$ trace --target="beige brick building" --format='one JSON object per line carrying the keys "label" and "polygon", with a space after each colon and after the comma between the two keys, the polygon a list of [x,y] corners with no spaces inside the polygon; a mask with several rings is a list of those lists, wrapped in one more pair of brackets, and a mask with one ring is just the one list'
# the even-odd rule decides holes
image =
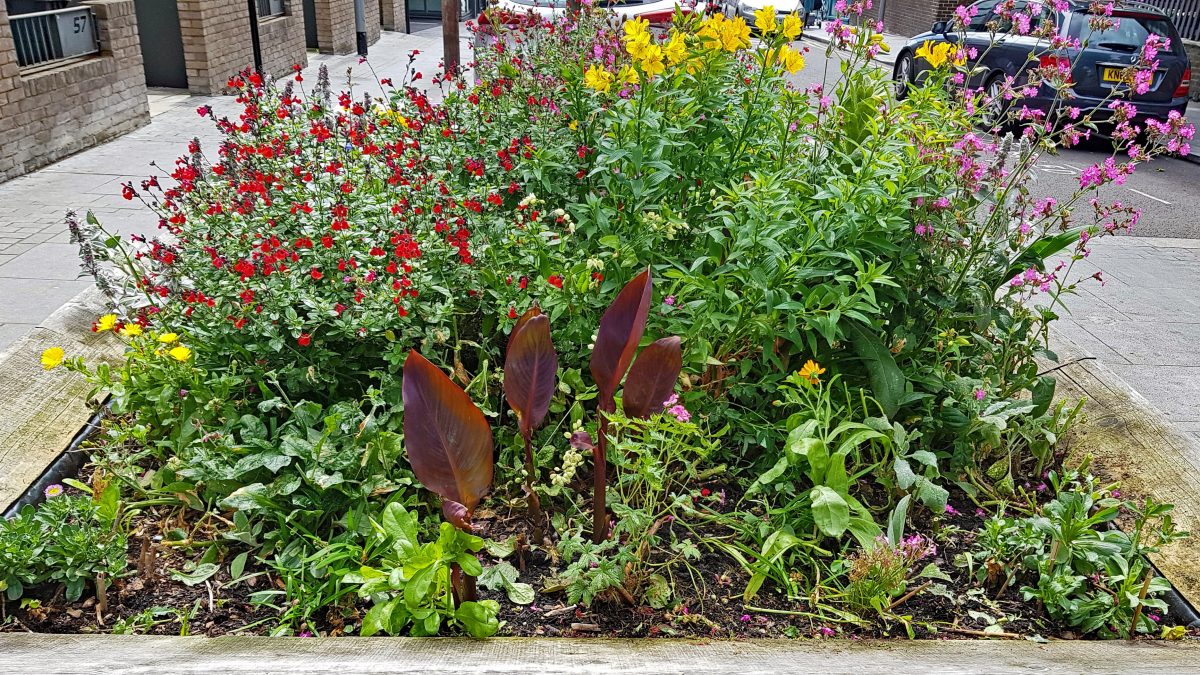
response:
{"label": "beige brick building", "polygon": [[[0,139],[0,182],[29,172],[148,123],[147,86],[183,89],[196,94],[224,94],[229,77],[254,66],[276,77],[290,72],[295,65],[307,66],[309,48],[326,53],[348,54],[358,50],[354,0],[85,0],[48,13],[31,0],[0,0]],[[406,29],[406,0],[364,0],[363,20],[368,45],[379,40],[381,28]]]}
{"label": "beige brick building", "polygon": [[[29,59],[30,45],[26,42],[19,57],[13,26],[4,5],[0,3],[0,140],[0,182],[31,171],[83,149],[123,134],[149,122],[149,111],[133,0],[85,0],[69,19],[83,34],[94,20],[98,50],[93,53],[55,60],[46,64],[21,64]],[[17,28],[27,35],[27,26]]]}

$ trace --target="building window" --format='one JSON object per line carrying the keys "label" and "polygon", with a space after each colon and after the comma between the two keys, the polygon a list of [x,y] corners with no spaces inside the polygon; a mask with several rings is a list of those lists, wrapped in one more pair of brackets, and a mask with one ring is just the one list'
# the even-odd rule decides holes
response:
{"label": "building window", "polygon": [[284,0],[257,0],[257,11],[260,19],[284,15],[285,11]]}

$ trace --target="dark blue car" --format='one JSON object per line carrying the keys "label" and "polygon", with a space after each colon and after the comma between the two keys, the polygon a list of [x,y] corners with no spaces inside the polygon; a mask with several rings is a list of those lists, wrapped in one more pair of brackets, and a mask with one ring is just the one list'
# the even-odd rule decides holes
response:
{"label": "dark blue car", "polygon": [[[904,98],[911,83],[918,82],[929,64],[914,55],[925,41],[962,43],[977,50],[977,58],[969,64],[973,73],[970,85],[984,87],[993,103],[983,123],[998,123],[1007,106],[1018,105],[1050,112],[1053,105],[1078,107],[1085,112],[1100,109],[1115,98],[1134,102],[1141,118],[1165,119],[1172,110],[1184,115],[1188,100],[1191,69],[1184,47],[1171,20],[1158,8],[1141,3],[1122,3],[1111,16],[1120,22],[1110,30],[1096,31],[1089,27],[1088,2],[1068,1],[1066,11],[1055,11],[1050,0],[1017,0],[1016,10],[1027,14],[1030,6],[1035,7],[1031,31],[1036,33],[1043,22],[1053,22],[1054,35],[1079,39],[1082,49],[1052,49],[1048,39],[1018,34],[994,12],[1003,0],[981,0],[973,4],[977,12],[965,31],[955,31],[951,22],[935,22],[931,31],[912,38],[898,53],[893,76],[898,97]],[[1025,84],[1029,69],[1066,58],[1071,65],[1071,99],[1055,101],[1055,90],[1043,84],[1036,95],[1006,104],[999,95],[1005,75],[1015,76],[1017,87]],[[1122,84],[1122,70],[1136,61],[1149,35],[1169,39],[1169,48],[1158,51],[1158,65],[1146,93],[1138,95]],[[997,29],[994,43],[988,24]],[[1121,94],[1112,92],[1119,86]]]}

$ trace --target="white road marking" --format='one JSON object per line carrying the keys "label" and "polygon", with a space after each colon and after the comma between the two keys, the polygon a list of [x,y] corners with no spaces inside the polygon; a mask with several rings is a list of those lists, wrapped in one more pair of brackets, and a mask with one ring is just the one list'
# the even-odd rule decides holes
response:
{"label": "white road marking", "polygon": [[1169,202],[1141,191],[1131,188],[1126,188],[1130,191],[1145,197],[1161,203],[1165,205],[1171,205],[1171,203]]}

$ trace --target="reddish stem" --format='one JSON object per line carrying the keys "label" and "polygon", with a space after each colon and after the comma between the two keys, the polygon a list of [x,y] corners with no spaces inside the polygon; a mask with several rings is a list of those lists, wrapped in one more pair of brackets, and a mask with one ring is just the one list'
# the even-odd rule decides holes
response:
{"label": "reddish stem", "polygon": [[540,503],[540,499],[536,493],[533,482],[534,474],[534,466],[531,439],[531,433],[524,433],[525,449],[525,464],[526,474],[525,489],[529,503],[529,514],[534,530],[534,545],[540,545],[543,539],[543,530],[542,526],[543,518]]}
{"label": "reddish stem", "polygon": [[606,511],[606,483],[607,417],[602,409],[598,411],[599,416],[598,429],[599,437],[596,447],[593,451],[595,468],[594,473],[594,491],[593,508],[594,512],[593,533],[593,543],[600,544],[608,538],[608,519]]}

